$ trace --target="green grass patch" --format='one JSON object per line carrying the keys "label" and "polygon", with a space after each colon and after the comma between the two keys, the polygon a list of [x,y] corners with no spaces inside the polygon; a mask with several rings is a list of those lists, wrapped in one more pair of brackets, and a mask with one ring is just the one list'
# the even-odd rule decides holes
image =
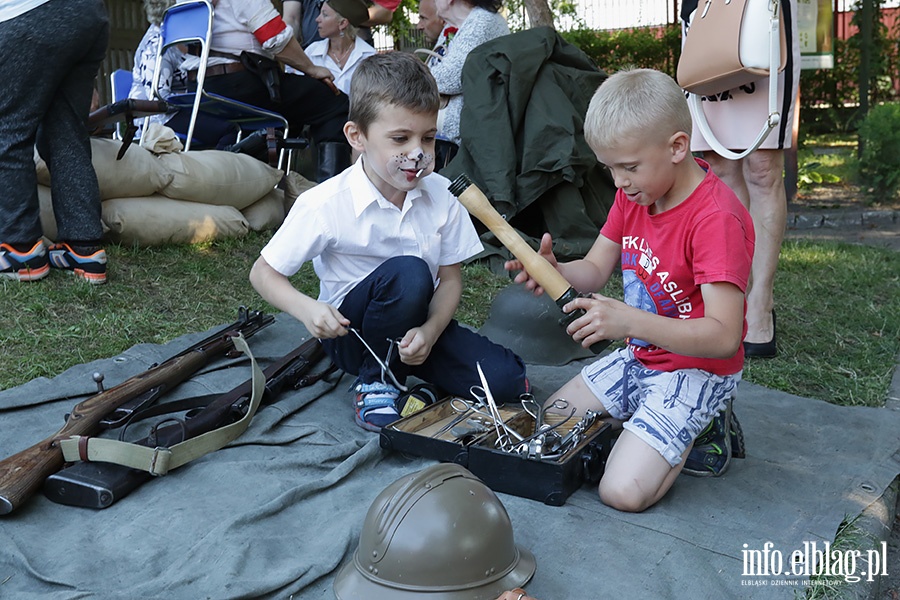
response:
{"label": "green grass patch", "polygon": [[[19,385],[37,377],[53,377],[71,366],[115,355],[139,343],[165,343],[178,336],[233,322],[239,306],[274,312],[254,291],[248,281],[249,270],[269,236],[252,234],[242,238],[199,245],[144,248],[109,245],[109,284],[92,287],[56,271],[40,282],[26,284],[0,279],[0,291],[7,306],[0,334],[0,343],[7,368],[0,372],[0,390]],[[802,241],[784,243],[776,284],[779,343],[778,359],[747,362],[744,379],[770,388],[845,405],[882,406],[900,347],[900,258],[897,253],[877,248]],[[494,296],[510,282],[508,277],[494,274],[482,264],[464,266],[464,291],[457,317],[462,322],[478,328],[488,316]],[[318,282],[308,263],[292,280],[306,295],[317,296]],[[616,278],[603,293],[621,299],[621,281]]]}

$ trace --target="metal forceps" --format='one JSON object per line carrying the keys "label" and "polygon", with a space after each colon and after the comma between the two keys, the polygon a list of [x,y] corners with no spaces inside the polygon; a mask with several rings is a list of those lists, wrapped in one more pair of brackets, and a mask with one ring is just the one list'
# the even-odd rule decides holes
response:
{"label": "metal forceps", "polygon": [[[476,362],[477,371],[478,371],[488,408],[494,424],[495,431],[497,435],[497,444],[501,449],[505,449],[511,446],[510,436],[514,437],[519,440],[523,439],[520,435],[505,424],[494,399],[491,392],[482,368],[480,362]],[[501,434],[501,427],[503,431]]]}
{"label": "metal forceps", "polygon": [[533,396],[529,395],[521,399],[523,410],[533,418],[535,423],[534,431],[536,433],[545,428],[545,424],[544,420],[545,414],[548,409],[552,409],[563,410],[569,407],[569,403],[567,400],[560,398],[554,400],[548,404],[542,404],[535,400]]}
{"label": "metal forceps", "polygon": [[[381,369],[383,381],[386,375],[395,387],[404,392],[410,391],[408,387],[400,383],[395,376],[386,362],[382,360],[368,344],[358,330],[352,327],[346,328],[355,335],[372,356]],[[390,345],[387,357],[387,361],[389,362],[394,343],[394,340],[388,339]]]}

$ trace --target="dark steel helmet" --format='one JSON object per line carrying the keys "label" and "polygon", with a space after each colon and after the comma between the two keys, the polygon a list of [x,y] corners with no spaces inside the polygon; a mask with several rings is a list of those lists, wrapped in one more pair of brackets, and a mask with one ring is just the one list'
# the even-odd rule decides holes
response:
{"label": "dark steel helmet", "polygon": [[524,585],[532,576],[536,567],[533,553],[515,545],[511,523],[505,508],[492,490],[465,468],[455,463],[441,463],[399,479],[383,490],[370,507],[361,530],[358,548],[352,559],[340,569],[334,580],[334,593],[339,600],[403,600],[421,598],[432,600],[493,600],[505,590]]}
{"label": "dark steel helmet", "polygon": [[555,302],[545,294],[537,297],[521,285],[512,284],[499,292],[494,301],[488,318],[480,329],[479,333],[515,352],[527,363],[549,365],[561,365],[576,359],[594,357],[595,353],[583,347],[569,336],[559,321],[565,316]]}

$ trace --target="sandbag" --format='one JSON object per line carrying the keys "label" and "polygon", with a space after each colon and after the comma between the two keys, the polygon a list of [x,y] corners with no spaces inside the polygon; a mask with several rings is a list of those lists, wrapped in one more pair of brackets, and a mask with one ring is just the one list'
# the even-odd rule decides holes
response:
{"label": "sandbag", "polygon": [[284,185],[284,193],[285,191],[284,201],[285,215],[289,212],[297,197],[306,191],[317,185],[317,183],[307,179],[295,171],[290,171],[285,178]]}
{"label": "sandbag", "polygon": [[[130,145],[121,160],[115,160],[121,146],[120,141],[103,138],[91,138],[92,163],[96,172],[102,200],[115,198],[148,196],[158,192],[172,181],[173,175],[164,164],[160,163],[151,152],[135,144]],[[35,151],[36,170],[38,183],[49,186],[51,176],[46,164]]]}
{"label": "sandbag", "polygon": [[37,188],[40,211],[40,221],[44,237],[53,242],[57,241],[58,230],[52,204],[51,192],[49,187],[39,184]]}
{"label": "sandbag", "polygon": [[216,150],[205,150],[162,154],[155,159],[174,175],[172,181],[159,192],[170,198],[207,204],[227,206],[244,209],[274,189],[283,176],[283,172],[248,155]]}
{"label": "sandbag", "polygon": [[162,245],[172,243],[196,243],[230,237],[240,237],[247,234],[251,226],[238,209],[228,206],[219,206],[176,200],[158,194],[146,197],[109,199],[103,202],[102,219],[110,229],[107,236],[111,241],[146,246]]}
{"label": "sandbag", "polygon": [[252,204],[241,212],[247,220],[252,231],[267,231],[275,229],[281,225],[285,217],[284,198],[285,194],[282,190],[275,188],[256,202]]}

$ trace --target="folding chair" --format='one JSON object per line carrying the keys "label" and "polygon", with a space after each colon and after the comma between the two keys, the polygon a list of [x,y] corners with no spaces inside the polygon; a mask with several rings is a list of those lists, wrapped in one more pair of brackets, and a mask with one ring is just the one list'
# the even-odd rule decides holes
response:
{"label": "folding chair", "polygon": [[[113,103],[127,99],[132,85],[133,77],[132,72],[125,69],[117,69],[110,74],[110,89]],[[116,140],[122,140],[126,124],[119,122],[116,126],[112,136]]]}
{"label": "folding chair", "polygon": [[[185,151],[190,150],[192,143],[197,143],[193,137],[198,114],[203,113],[237,125],[240,131],[238,141],[247,132],[271,128],[283,129],[284,140],[288,139],[289,127],[287,119],[280,114],[206,91],[204,86],[210,49],[209,43],[212,33],[214,10],[209,0],[190,0],[172,6],[165,12],[161,26],[161,39],[152,86],[153,96],[157,97],[162,58],[166,49],[172,45],[198,43],[200,47],[200,61],[196,81],[196,92],[171,94],[165,100],[170,106],[191,111],[188,129],[184,141]],[[282,166],[286,156],[282,147],[278,163]]]}

